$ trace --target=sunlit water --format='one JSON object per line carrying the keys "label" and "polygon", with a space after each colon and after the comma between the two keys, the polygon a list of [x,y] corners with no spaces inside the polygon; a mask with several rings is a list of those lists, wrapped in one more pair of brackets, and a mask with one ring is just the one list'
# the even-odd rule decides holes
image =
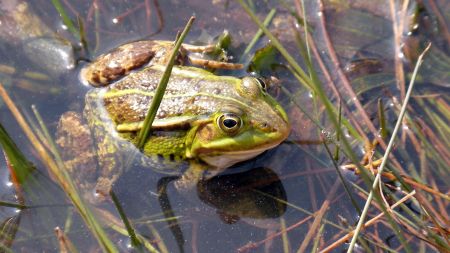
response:
{"label": "sunlit water", "polygon": [[[308,231],[308,226],[295,225],[319,209],[326,198],[331,196],[331,206],[326,218],[336,224],[343,220],[342,226],[353,225],[358,215],[341,187],[331,190],[337,178],[335,170],[320,142],[318,132],[303,114],[294,108],[285,95],[281,93],[278,97],[288,110],[294,129],[288,141],[250,161],[234,166],[218,177],[201,185],[193,192],[181,194],[174,189],[172,181],[167,184],[167,196],[182,233],[178,234],[171,229],[161,212],[167,209],[158,197],[157,184],[168,175],[159,174],[148,168],[135,166],[118,180],[113,189],[117,195],[126,214],[140,234],[155,244],[163,243],[169,252],[177,252],[182,246],[185,252],[236,252],[240,250],[252,252],[283,252],[282,236],[278,233],[284,224],[289,227],[290,252],[298,249]],[[25,76],[15,75],[12,81],[7,75],[1,80],[22,110],[31,116],[30,106],[35,103],[51,133],[56,131],[56,123],[63,112],[70,110],[82,111],[85,93],[89,88],[82,85],[78,79],[78,71],[85,63],[84,58],[93,57],[123,43],[143,38],[154,33],[150,38],[155,39],[173,40],[190,16],[195,13],[197,19],[186,42],[210,42],[226,29],[234,38],[232,54],[238,59],[257,29],[234,1],[190,1],[186,3],[182,1],[159,1],[163,24],[159,23],[158,13],[153,1],[131,1],[120,4],[98,1],[99,27],[95,28],[96,9],[89,0],[73,7],[85,19],[90,54],[80,53],[80,61],[74,69],[57,75],[49,73],[50,79],[36,81],[42,88],[36,89],[27,85],[14,86]],[[25,204],[34,207],[19,212],[16,208],[0,207],[0,217],[3,221],[15,216],[18,230],[13,239],[2,243],[18,252],[59,252],[58,243],[53,231],[56,226],[67,230],[67,235],[80,252],[95,252],[98,247],[95,240],[62,191],[49,177],[45,169],[7,109],[2,104],[0,120],[19,147],[38,169],[28,189]],[[43,71],[23,55],[16,51],[19,47],[11,44],[2,46],[3,63],[12,65],[19,71]],[[34,10],[50,28],[75,41],[50,3],[44,2]],[[312,93],[305,89],[298,89],[294,80],[287,70],[280,68],[275,72],[295,94],[298,103],[313,104]],[[3,156],[0,160],[0,183],[1,201],[18,202],[17,197],[10,180]],[[129,238],[107,228],[111,239],[122,252],[131,251]],[[327,241],[338,229],[328,225],[322,233]],[[121,222],[116,210],[110,203],[99,207],[115,215],[116,219]],[[359,177],[343,172],[350,181],[358,181]],[[238,76],[246,75],[245,70],[225,73]],[[262,13],[267,13],[269,9],[262,4],[256,8]],[[363,155],[363,145],[355,148],[357,155]],[[150,19],[146,15],[146,2],[151,13]],[[292,142],[301,140],[307,144],[297,145]],[[383,240],[392,234],[381,235]],[[95,33],[98,28],[99,44]],[[260,42],[257,46],[262,47],[265,42]],[[307,110],[315,110],[310,105]]]}

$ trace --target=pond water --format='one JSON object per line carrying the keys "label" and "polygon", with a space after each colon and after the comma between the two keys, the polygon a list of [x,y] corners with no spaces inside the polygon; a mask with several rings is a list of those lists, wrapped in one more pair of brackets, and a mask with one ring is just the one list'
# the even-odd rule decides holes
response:
{"label": "pond water", "polygon": [[[53,138],[57,130],[58,120],[65,111],[83,111],[86,91],[93,89],[79,82],[79,70],[97,56],[125,43],[142,39],[173,40],[192,14],[197,19],[184,42],[200,45],[215,43],[225,30],[232,36],[232,43],[227,53],[230,61],[245,63],[245,70],[218,70],[215,74],[241,77],[249,74],[251,62],[253,70],[264,76],[274,76],[281,81],[269,90],[287,111],[291,124],[291,135],[278,146],[252,159],[233,166],[217,176],[201,182],[191,192],[181,193],[175,189],[171,176],[134,163],[121,175],[112,188],[125,214],[139,235],[160,252],[299,252],[323,249],[346,234],[348,227],[355,225],[360,215],[354,205],[363,207],[366,197],[355,185],[364,186],[361,177],[348,170],[341,171],[357,203],[352,203],[339,178],[327,148],[336,157],[335,164],[342,165],[353,163],[342,153],[340,139],[346,138],[358,160],[366,154],[364,138],[355,136],[364,132],[368,140],[382,134],[380,119],[377,113],[382,103],[388,131],[392,132],[405,91],[398,87],[396,52],[388,1],[380,6],[354,0],[347,6],[325,2],[326,8],[322,10],[317,2],[308,2],[306,8],[315,47],[310,48],[319,77],[337,112],[341,103],[345,136],[336,136],[336,131],[316,93],[297,79],[292,68],[276,50],[267,46],[269,40],[263,36],[245,56],[243,52],[259,29],[238,2],[225,0],[195,0],[61,1],[62,7],[77,27],[77,16],[82,24],[85,43],[80,43],[78,30],[67,25],[51,1],[0,0],[0,81],[25,116],[35,122],[31,106],[35,104]],[[409,121],[404,125],[389,165],[416,179],[430,178],[425,183],[443,191],[449,190],[448,123],[449,59],[448,38],[427,28],[445,29],[433,6],[427,2],[417,17],[419,26],[403,42],[402,58],[407,82],[410,77],[419,52],[429,40],[435,45],[430,51],[416,88],[417,96],[411,104]],[[45,164],[0,98],[0,122],[26,157],[36,168],[19,189],[14,186],[5,157],[0,156],[0,201],[23,204],[30,208],[22,209],[0,204],[2,231],[0,235],[0,252],[65,252],[63,240],[55,235],[55,227],[63,230],[67,240],[80,252],[101,252],[102,248],[64,191],[50,176]],[[303,26],[291,13],[299,13],[300,1],[244,1],[263,19],[272,8],[278,10],[269,28],[300,65],[307,70],[296,33]],[[128,237],[116,206],[108,201],[100,204],[88,204],[118,252],[140,252]],[[404,250],[389,224],[383,221],[370,228],[358,243],[358,252],[391,250],[395,252]],[[437,252],[435,248],[414,237],[404,229],[413,250],[421,248],[426,252]],[[340,62],[342,73],[352,85],[349,90],[335,64],[335,60]],[[21,21],[40,28],[23,27],[8,34]],[[23,16],[10,14],[18,5],[26,9]],[[348,244],[342,243],[331,251],[338,252],[345,250]],[[327,18],[327,35],[321,27],[323,15]],[[448,202],[440,202],[441,211],[449,211]],[[374,148],[377,160],[384,151],[380,148]],[[409,203],[411,211],[420,213],[419,207]],[[390,195],[405,196],[394,190],[392,182]],[[374,207],[371,211],[370,218],[382,211]],[[409,15],[419,8],[411,2]],[[334,50],[329,52],[328,38],[334,44]],[[262,63],[255,62],[258,54],[262,55]],[[42,37],[46,43],[36,45]],[[55,44],[63,49],[53,51]],[[438,3],[448,10],[449,5]],[[372,122],[375,133],[367,122]],[[161,185],[167,186],[161,194]],[[318,214],[320,223],[314,222]]]}

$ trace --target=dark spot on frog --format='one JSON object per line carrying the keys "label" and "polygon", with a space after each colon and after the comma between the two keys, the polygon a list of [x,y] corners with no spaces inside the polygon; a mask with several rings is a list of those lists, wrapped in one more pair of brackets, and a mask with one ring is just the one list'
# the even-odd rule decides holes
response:
{"label": "dark spot on frog", "polygon": [[121,114],[117,114],[116,118],[116,122],[124,122],[125,121],[125,117]]}
{"label": "dark spot on frog", "polygon": [[111,81],[118,78],[119,77],[125,74],[126,70],[124,68],[120,67],[116,67],[112,68],[108,67],[104,69],[102,74],[107,80]]}
{"label": "dark spot on frog", "polygon": [[132,61],[132,65],[131,65],[127,68],[128,70],[132,70],[140,67],[147,63],[154,57],[155,53],[153,52],[146,52],[145,54],[143,53],[133,55]]}
{"label": "dark spot on frog", "polygon": [[100,77],[98,73],[93,73],[91,78],[94,83],[100,83]]}

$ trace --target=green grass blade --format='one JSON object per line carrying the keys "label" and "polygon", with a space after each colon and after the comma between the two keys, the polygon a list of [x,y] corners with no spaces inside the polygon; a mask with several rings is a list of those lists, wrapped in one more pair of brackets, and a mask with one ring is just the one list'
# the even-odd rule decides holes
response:
{"label": "green grass blade", "polygon": [[71,19],[69,17],[67,13],[59,0],[51,0],[53,5],[60,15],[64,24],[65,25],[66,25],[70,32],[78,39],[80,39],[80,35],[78,30],[75,26]]}
{"label": "green grass blade", "polygon": [[116,207],[117,210],[123,222],[128,233],[129,239],[130,237],[132,247],[139,252],[143,252],[143,246],[142,244],[137,237],[134,229],[128,219],[121,205],[119,200],[113,191],[111,189],[110,194],[111,198]]}
{"label": "green grass blade", "polygon": [[350,190],[343,175],[342,174],[341,170],[335,159],[334,159],[330,149],[329,148],[326,142],[326,140],[324,140],[324,146],[327,153],[335,168],[340,180],[343,185],[346,192],[350,199],[352,204],[360,216],[361,212],[361,209],[357,203],[357,202]]}
{"label": "green grass blade", "polygon": [[156,116],[157,111],[164,95],[165,90],[170,77],[176,55],[178,54],[178,51],[181,46],[195,19],[193,15],[187,23],[183,31],[180,36],[176,41],[175,47],[173,49],[170,55],[170,57],[165,70],[156,90],[155,95],[153,99],[147,114],[144,121],[143,127],[139,134],[137,145],[139,149],[143,148],[146,141],[151,132],[151,126]]}
{"label": "green grass blade", "polygon": [[87,36],[83,20],[81,17],[77,16],[77,21],[79,29],[79,39],[83,49],[84,49],[86,57],[89,58],[90,58],[90,53],[88,43]]}
{"label": "green grass blade", "polygon": [[[338,122],[339,126],[341,126],[342,120],[342,103],[339,103],[338,114]],[[339,159],[339,153],[340,149],[339,146],[336,146],[333,158],[336,161],[340,160]],[[341,138],[341,137],[340,133],[337,133],[336,138],[336,142],[339,143]]]}
{"label": "green grass blade", "polygon": [[381,99],[378,99],[378,119],[380,123],[380,127],[381,131],[380,134],[383,139],[387,137],[388,133],[387,128],[387,123],[386,121],[384,107]]}
{"label": "green grass blade", "polygon": [[0,202],[0,206],[6,207],[10,207],[20,209],[24,209],[29,208],[25,205],[19,204],[9,202],[1,201]]}
{"label": "green grass blade", "polygon": [[[260,28],[247,46],[242,55],[239,61],[240,63],[255,45],[256,43],[263,34],[263,32]],[[276,11],[275,9],[271,9],[271,10],[263,22],[264,27],[265,26],[268,26],[272,20],[276,13]]]}
{"label": "green grass blade", "polygon": [[[297,64],[295,60],[291,55],[281,44],[275,36],[263,25],[252,11],[248,5],[243,2],[243,0],[238,0],[238,1],[250,17],[258,26],[271,41],[273,44],[279,51],[288,62],[306,83],[310,84],[312,81],[302,68]],[[309,86],[311,85],[306,85]]]}
{"label": "green grass blade", "polygon": [[9,161],[11,164],[16,178],[19,184],[21,185],[25,182],[27,178],[35,169],[33,164],[27,160],[25,156],[16,145],[12,139],[0,123],[0,144],[3,148]]}
{"label": "green grass blade", "polygon": [[[5,219],[0,225],[0,245],[6,246],[7,247],[11,247],[17,234],[21,218],[21,214],[19,214]],[[2,251],[0,246],[0,252],[5,252],[3,251]]]}

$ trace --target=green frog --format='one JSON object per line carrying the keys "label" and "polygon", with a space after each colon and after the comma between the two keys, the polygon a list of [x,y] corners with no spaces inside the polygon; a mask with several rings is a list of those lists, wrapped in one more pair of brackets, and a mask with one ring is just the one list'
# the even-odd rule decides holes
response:
{"label": "green frog", "polygon": [[[94,191],[102,196],[106,195],[115,181],[129,166],[130,160],[139,161],[140,164],[166,174],[180,175],[174,186],[181,191],[188,190],[196,186],[199,181],[210,177],[239,162],[251,159],[266,150],[276,146],[286,139],[290,131],[290,126],[287,115],[278,102],[267,93],[265,80],[249,76],[241,78],[215,75],[203,69],[185,65],[192,60],[188,54],[189,51],[208,50],[208,47],[198,47],[185,44],[180,50],[162,101],[152,126],[151,136],[146,140],[142,150],[136,149],[139,133],[156,88],[165,68],[169,53],[173,47],[173,41],[138,41],[123,45],[99,57],[83,69],[80,73],[81,80],[95,87],[88,92],[85,98],[85,107],[82,115],[71,111],[64,114],[59,121],[56,137],[57,143],[63,150],[62,154],[65,165],[84,193],[90,193]],[[231,64],[205,61],[207,66],[229,67],[234,68]]]}

